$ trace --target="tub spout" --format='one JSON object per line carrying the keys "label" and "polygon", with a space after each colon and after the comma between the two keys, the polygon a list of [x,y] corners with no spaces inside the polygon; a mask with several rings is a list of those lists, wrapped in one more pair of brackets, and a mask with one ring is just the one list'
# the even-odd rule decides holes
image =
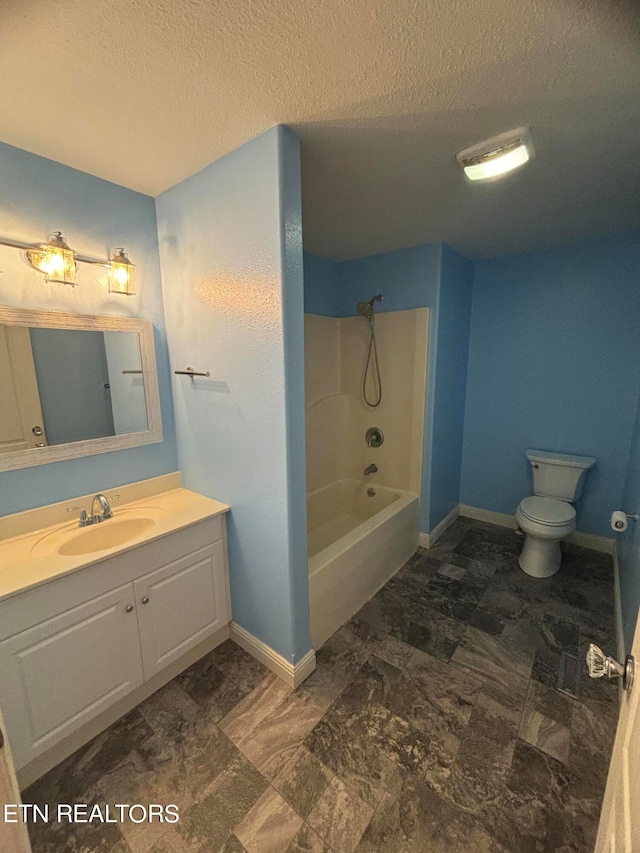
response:
{"label": "tub spout", "polygon": [[364,475],[367,476],[371,474],[375,473],[379,470],[378,469],[377,465],[373,464],[369,464],[364,470]]}

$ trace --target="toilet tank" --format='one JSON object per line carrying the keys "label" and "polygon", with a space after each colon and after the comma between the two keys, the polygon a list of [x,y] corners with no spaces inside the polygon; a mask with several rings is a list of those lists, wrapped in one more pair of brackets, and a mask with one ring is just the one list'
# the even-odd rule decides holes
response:
{"label": "toilet tank", "polygon": [[587,470],[595,464],[596,458],[533,450],[527,450],[526,455],[532,467],[535,495],[554,498],[569,502],[577,500],[581,495]]}

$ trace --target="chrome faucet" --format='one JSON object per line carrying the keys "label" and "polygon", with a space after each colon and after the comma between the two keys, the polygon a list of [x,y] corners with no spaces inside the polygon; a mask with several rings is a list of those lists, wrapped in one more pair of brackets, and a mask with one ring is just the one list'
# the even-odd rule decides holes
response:
{"label": "chrome faucet", "polygon": [[91,519],[89,523],[98,523],[111,518],[113,514],[108,500],[104,494],[99,493],[94,496],[91,507]]}
{"label": "chrome faucet", "polygon": [[[107,520],[113,516],[109,500],[104,494],[99,493],[94,496],[91,507],[91,514],[88,515],[85,507],[72,506],[66,510],[67,514],[80,509],[79,522],[79,526],[84,527]],[[111,500],[117,499],[121,495],[117,494],[111,496]]]}
{"label": "chrome faucet", "polygon": [[364,475],[367,476],[378,471],[378,467],[374,464],[369,464],[364,470]]}

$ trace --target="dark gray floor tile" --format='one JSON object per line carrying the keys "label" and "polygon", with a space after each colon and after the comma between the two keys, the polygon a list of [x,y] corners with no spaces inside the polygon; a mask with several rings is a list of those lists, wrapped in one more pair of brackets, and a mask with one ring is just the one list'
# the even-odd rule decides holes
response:
{"label": "dark gray floor tile", "polygon": [[504,850],[480,822],[441,798],[425,783],[403,771],[400,785],[395,793],[387,793],[374,815],[357,848],[358,853],[427,853],[451,853],[458,850],[467,853],[497,853]]}
{"label": "dark gray floor tile", "polygon": [[318,834],[304,822],[301,828],[289,847],[287,849],[286,853],[331,853],[330,848]]}
{"label": "dark gray floor tile", "polygon": [[505,715],[503,707],[494,701],[479,701],[473,709],[469,722],[461,736],[461,743],[445,795],[464,810],[480,815],[485,806],[493,802],[501,796],[505,788],[518,736],[518,729],[510,715]]}
{"label": "dark gray floor tile", "polygon": [[469,528],[455,549],[456,553],[473,559],[495,564],[497,569],[517,566],[517,557],[522,548],[522,539],[516,535],[515,531],[493,525],[477,522]]}
{"label": "dark gray floor tile", "polygon": [[525,705],[533,710],[538,712],[568,728],[571,726],[572,713],[576,700],[561,692],[555,687],[550,687],[532,679],[529,684]]}
{"label": "dark gray floor tile", "polygon": [[519,797],[522,802],[540,801],[551,808],[558,807],[565,801],[565,796],[570,780],[570,771],[564,764],[523,741],[518,739],[515,748],[511,768],[507,782],[507,786],[513,795]]}
{"label": "dark gray floor tile", "polygon": [[501,639],[487,634],[475,628],[469,627],[451,660],[452,664],[482,682],[485,695],[503,706],[515,723],[519,724],[520,715],[525,701],[531,670],[531,661],[506,645]]}
{"label": "dark gray floor tile", "polygon": [[465,623],[469,623],[485,592],[486,584],[483,579],[467,576],[459,580],[436,573],[429,583],[421,603],[430,610],[434,610],[444,615]]}
{"label": "dark gray floor tile", "polygon": [[268,787],[268,781],[245,759],[235,763],[220,774],[199,800],[182,815],[176,829],[179,835],[194,850],[219,850],[226,842],[236,825],[242,820]]}
{"label": "dark gray floor tile", "polygon": [[218,721],[230,711],[247,693],[248,680],[243,678],[244,686],[241,686],[225,674],[215,665],[213,657],[210,653],[177,677],[177,681],[196,702],[206,707],[209,713]]}
{"label": "dark gray floor tile", "polygon": [[[66,850],[74,853],[131,853],[131,849],[116,823],[102,823],[97,821],[89,823],[69,823],[53,819],[46,823],[28,823],[28,829],[33,853],[61,853]],[[104,803],[97,789],[93,788],[86,791],[78,802],[85,803],[90,806]],[[26,798],[26,793],[23,797],[23,802],[33,802]],[[62,799],[58,802],[76,802]],[[56,805],[51,813],[55,816]]]}
{"label": "dark gray floor tile", "polygon": [[421,623],[410,621],[406,627],[406,633],[402,632],[403,636],[408,644],[445,662],[450,660],[463,636],[465,628],[463,624],[433,611],[433,615],[423,618]]}
{"label": "dark gray floor tile", "polygon": [[269,674],[269,670],[251,655],[231,640],[227,640],[210,653],[211,660],[216,667],[240,687],[247,694],[260,684]]}
{"label": "dark gray floor tile", "polygon": [[292,760],[274,780],[273,785],[281,794],[295,809],[301,815],[306,818],[316,803],[331,779],[332,774],[325,765],[320,762],[316,756],[304,747],[300,747]]}
{"label": "dark gray floor tile", "polygon": [[141,745],[153,735],[153,731],[138,710],[133,710],[72,755],[23,792],[23,801],[37,804],[65,802],[70,803],[75,801],[82,802],[82,795],[94,786],[103,775],[122,765],[133,750]]}
{"label": "dark gray floor tile", "polygon": [[[374,632],[371,624],[359,617],[357,633],[349,623],[337,631],[317,653],[315,671],[301,686],[297,692],[324,708],[328,708],[351,682],[357,674],[364,663],[379,643],[377,626],[373,623]],[[364,641],[356,634],[363,632],[369,639]]]}
{"label": "dark gray floor tile", "polygon": [[394,714],[407,721],[414,727],[430,736],[434,741],[438,741],[451,751],[456,752],[459,740],[471,716],[473,708],[482,687],[482,682],[455,668],[424,653],[416,652],[407,665],[391,692],[382,703]]}

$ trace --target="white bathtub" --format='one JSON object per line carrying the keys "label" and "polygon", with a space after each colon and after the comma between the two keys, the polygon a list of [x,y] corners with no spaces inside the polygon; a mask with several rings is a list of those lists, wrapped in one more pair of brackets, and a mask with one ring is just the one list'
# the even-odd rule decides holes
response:
{"label": "white bathtub", "polygon": [[[336,481],[309,494],[307,499],[308,517],[310,620],[313,647],[317,649],[345,622],[362,607],[416,550],[419,538],[419,501],[416,495],[353,479]],[[369,497],[366,490],[373,487],[376,496]]]}

